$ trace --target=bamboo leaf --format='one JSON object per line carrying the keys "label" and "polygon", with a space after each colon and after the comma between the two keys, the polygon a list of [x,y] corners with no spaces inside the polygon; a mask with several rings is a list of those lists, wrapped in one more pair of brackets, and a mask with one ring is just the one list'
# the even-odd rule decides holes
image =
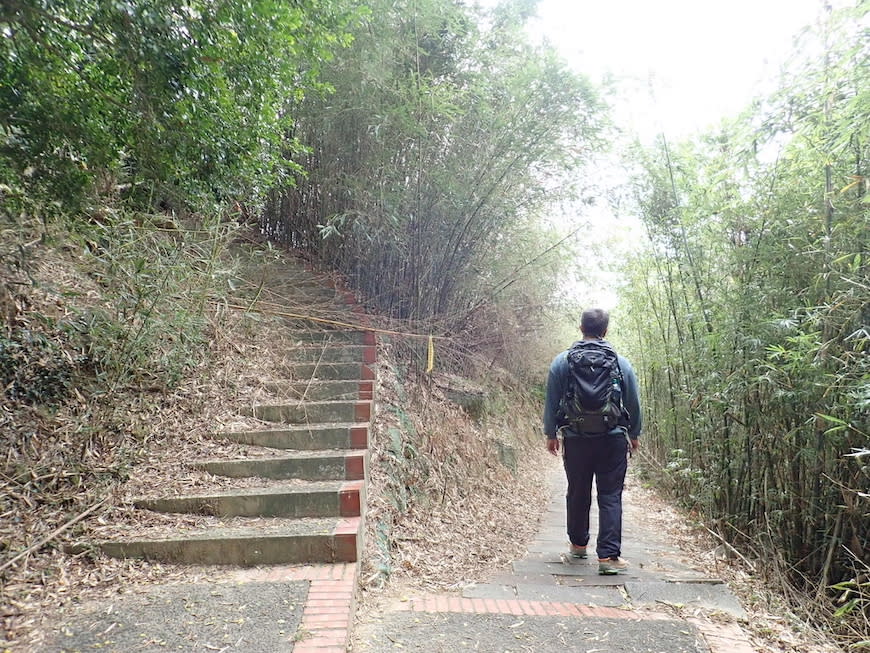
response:
{"label": "bamboo leaf", "polygon": [[837,609],[834,613],[834,618],[841,618],[849,614],[858,606],[860,602],[858,598],[853,598],[848,601],[842,606]]}

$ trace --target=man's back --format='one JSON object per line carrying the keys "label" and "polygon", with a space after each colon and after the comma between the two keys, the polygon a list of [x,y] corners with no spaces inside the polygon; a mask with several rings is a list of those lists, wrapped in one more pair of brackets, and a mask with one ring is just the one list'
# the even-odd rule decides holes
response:
{"label": "man's back", "polygon": [[[544,416],[544,433],[549,437],[555,437],[557,430],[560,426],[559,421],[560,404],[568,389],[571,372],[568,356],[569,350],[565,350],[556,356],[551,363],[548,376]],[[617,353],[617,359],[622,377],[621,389],[622,393],[622,402],[629,416],[629,423],[625,426],[625,430],[630,438],[636,438],[640,435],[642,428],[642,418],[637,378],[630,362],[623,356]],[[610,346],[606,340],[598,338],[597,342]]]}

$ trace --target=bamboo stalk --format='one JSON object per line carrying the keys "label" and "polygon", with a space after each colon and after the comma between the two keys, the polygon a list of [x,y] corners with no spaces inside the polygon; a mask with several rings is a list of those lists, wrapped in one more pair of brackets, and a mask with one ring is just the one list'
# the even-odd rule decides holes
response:
{"label": "bamboo stalk", "polygon": [[754,573],[755,571],[755,565],[743,555],[732,545],[724,539],[724,537],[709,528],[705,526],[706,530],[715,537],[722,542],[723,546],[728,550],[741,559],[749,568]]}
{"label": "bamboo stalk", "polygon": [[842,511],[837,513],[832,535],[829,541],[824,563],[822,568],[820,581],[817,590],[817,598],[822,598],[825,592],[828,588],[831,569],[835,550],[840,546],[840,532],[842,527],[843,515]]}

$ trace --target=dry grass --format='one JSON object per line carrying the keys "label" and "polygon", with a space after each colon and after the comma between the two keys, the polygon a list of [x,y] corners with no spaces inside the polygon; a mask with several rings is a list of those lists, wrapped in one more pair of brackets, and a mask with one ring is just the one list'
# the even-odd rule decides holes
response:
{"label": "dry grass", "polygon": [[[304,276],[300,264],[275,251],[246,248],[240,254],[246,262],[233,279],[233,300],[212,304],[208,310],[207,347],[200,360],[171,391],[137,386],[116,387],[109,396],[77,388],[68,399],[50,409],[4,399],[0,411],[5,458],[0,478],[2,505],[0,512],[0,565],[32,546],[33,550],[0,571],[0,598],[2,626],[0,645],[20,650],[39,650],[44,616],[76,601],[128,591],[152,582],[182,582],[219,576],[214,570],[115,560],[87,553],[75,556],[62,553],[67,544],[165,526],[169,520],[195,527],[214,520],[206,517],[171,518],[132,509],[131,498],[155,493],[172,494],[261,485],[257,479],[215,479],[188,464],[191,460],[275,455],[272,451],[212,438],[213,432],[263,428],[269,425],[241,414],[245,408],[271,397],[264,384],[284,378],[295,342],[290,329],[306,323],[270,314],[277,303],[285,311],[351,320],[356,317],[331,305],[322,293],[294,287]],[[72,309],[71,301],[100,302],[98,290],[63,251],[46,249],[32,252],[25,273],[5,265],[0,288],[19,288],[17,294],[4,295],[5,316],[20,323],[30,315],[62,316]],[[88,517],[61,532],[57,529],[97,505]],[[229,302],[245,306],[249,311],[227,310]]]}
{"label": "dry grass", "polygon": [[[483,578],[518,558],[536,528],[539,512],[548,492],[544,480],[543,450],[537,437],[537,411],[532,405],[516,406],[509,419],[492,418],[492,424],[478,424],[456,405],[450,402],[436,385],[401,381],[391,363],[388,347],[378,370],[377,410],[372,445],[371,481],[368,495],[367,552],[363,575],[366,589],[375,592],[390,580],[408,581],[420,589],[434,590],[457,586]],[[516,454],[517,468],[515,473],[499,461],[499,442],[509,444]]]}

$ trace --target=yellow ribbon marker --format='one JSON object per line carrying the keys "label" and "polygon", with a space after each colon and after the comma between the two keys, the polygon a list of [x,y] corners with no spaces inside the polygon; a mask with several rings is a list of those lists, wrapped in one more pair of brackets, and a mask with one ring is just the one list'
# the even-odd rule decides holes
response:
{"label": "yellow ribbon marker", "polygon": [[434,357],[435,353],[434,346],[434,338],[430,333],[428,340],[428,347],[427,366],[426,373],[430,373],[434,367]]}

